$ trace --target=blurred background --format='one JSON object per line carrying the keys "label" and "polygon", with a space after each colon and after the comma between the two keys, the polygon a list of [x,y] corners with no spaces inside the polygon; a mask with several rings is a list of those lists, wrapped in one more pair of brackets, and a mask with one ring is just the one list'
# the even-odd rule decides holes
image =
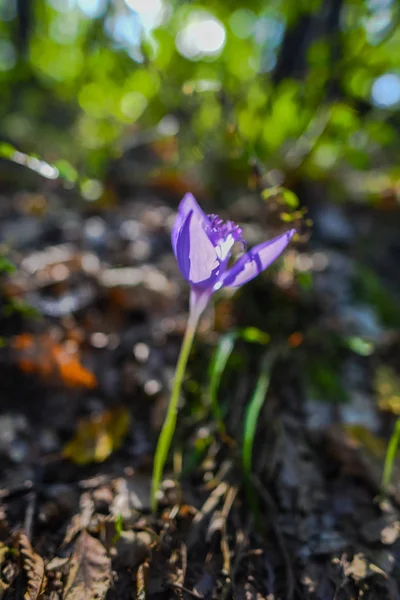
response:
{"label": "blurred background", "polygon": [[[191,190],[205,210],[240,222],[250,246],[295,225],[299,234],[276,265],[234,295],[225,290],[204,317],[191,361],[171,468],[183,489],[170,481],[161,506],[169,507],[180,500],[197,510],[220,485],[227,486],[205,520],[212,527],[222,497],[237,519],[227,527],[232,549],[237,532],[243,532],[240,552],[263,552],[233,578],[236,597],[258,598],[277,593],[289,598],[351,598],[367,591],[365,598],[399,597],[400,565],[400,474],[395,462],[386,483],[390,501],[379,504],[385,452],[400,412],[400,4],[394,0],[229,0],[0,0],[0,487],[1,544],[23,526],[46,560],[54,557],[85,493],[91,495],[95,514],[123,520],[125,546],[117,551],[118,580],[108,598],[124,598],[123,585],[132,585],[126,550],[137,514],[147,514],[152,453],[164,415],[170,383],[186,321],[188,291],[172,256],[169,237],[177,206],[184,193]],[[221,553],[191,525],[190,511],[172,518],[174,532],[189,545],[189,566],[183,581],[188,588],[221,597]],[[246,410],[264,373],[271,383],[266,402],[259,405],[252,444],[257,461],[251,463],[260,506],[275,519],[268,539],[253,524],[254,497],[240,510],[228,494],[250,479],[240,466]],[[18,596],[15,556],[0,551],[7,562],[7,600]],[[175,574],[182,546],[164,544],[161,552]],[[165,581],[165,567],[155,550],[151,581]],[[210,410],[210,400],[219,396],[223,428]],[[286,350],[272,368],[265,357],[278,346]],[[211,551],[211,579],[197,580]],[[147,516],[146,528],[162,529]],[[60,595],[50,577],[49,590]],[[167,597],[153,590],[148,598]]]}
{"label": "blurred background", "polygon": [[[283,178],[294,183],[320,181],[332,199],[379,203],[396,196],[398,112],[400,100],[398,6],[393,0],[348,1],[306,0],[302,2],[253,0],[245,5],[238,1],[197,3],[161,0],[2,0],[0,7],[1,39],[0,53],[1,117],[1,138],[26,153],[34,153],[57,168],[71,182],[78,176],[103,180],[111,160],[129,153],[153,136],[174,136],[176,147],[169,147],[169,165],[196,176],[203,185],[212,189],[243,183],[248,159],[256,158],[270,169],[279,169]],[[100,195],[101,185],[83,185],[83,196]]]}

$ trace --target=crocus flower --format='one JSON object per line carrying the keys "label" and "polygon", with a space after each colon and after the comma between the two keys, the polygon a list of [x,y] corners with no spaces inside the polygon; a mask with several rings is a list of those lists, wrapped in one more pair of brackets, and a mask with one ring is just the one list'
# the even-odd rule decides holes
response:
{"label": "crocus flower", "polygon": [[241,229],[231,221],[224,222],[216,215],[206,215],[191,194],[186,194],[179,205],[178,212],[172,231],[172,247],[182,274],[189,283],[191,288],[190,309],[189,318],[175,372],[169,405],[159,438],[154,459],[151,500],[152,509],[156,510],[158,492],[176,424],[180,394],[183,380],[198,321],[213,293],[225,286],[241,286],[255,277],[269,266],[287,246],[295,230],[291,230],[269,241],[262,243],[251,249],[237,260],[232,266],[229,265],[233,246],[237,242],[244,243]]}
{"label": "crocus flower", "polygon": [[241,229],[232,221],[225,222],[216,215],[206,215],[199,206],[192,194],[186,194],[179,205],[177,217],[172,230],[172,247],[182,274],[191,286],[191,313],[201,314],[208,302],[212,294],[223,287],[229,286],[238,287],[246,283],[263,271],[281,254],[288,244],[296,230],[292,229],[270,240],[264,242],[251,249],[239,258],[233,265],[229,266],[232,248],[236,242],[244,243]]}

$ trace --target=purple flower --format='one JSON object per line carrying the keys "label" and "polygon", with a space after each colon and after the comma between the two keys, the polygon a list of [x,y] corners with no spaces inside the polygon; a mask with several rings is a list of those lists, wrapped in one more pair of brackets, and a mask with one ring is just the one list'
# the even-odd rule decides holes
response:
{"label": "purple flower", "polygon": [[191,300],[191,309],[197,313],[202,313],[211,295],[216,291],[226,286],[238,287],[248,282],[268,267],[282,252],[288,244],[296,230],[292,229],[270,240],[257,245],[242,256],[229,268],[232,248],[236,241],[244,243],[241,229],[232,221],[223,222],[217,215],[206,215],[199,206],[192,194],[187,193],[179,205],[177,217],[172,230],[172,247],[180,269],[185,279],[189,282],[192,291]]}

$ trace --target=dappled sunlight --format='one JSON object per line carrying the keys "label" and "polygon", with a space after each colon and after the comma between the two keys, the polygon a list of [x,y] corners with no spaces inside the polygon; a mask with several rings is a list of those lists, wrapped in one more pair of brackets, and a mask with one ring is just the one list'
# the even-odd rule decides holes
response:
{"label": "dappled sunlight", "polygon": [[399,163],[400,73],[399,1],[393,0],[0,0],[0,598],[4,600],[109,600],[173,598],[271,600],[336,600],[394,598],[399,597],[400,515],[400,167]]}
{"label": "dappled sunlight", "polygon": [[222,50],[225,43],[226,35],[225,30],[221,22],[212,15],[204,12],[193,12],[188,21],[180,30],[177,34],[176,39],[176,45],[179,52],[188,59],[194,60],[202,58],[206,56],[217,56]]}

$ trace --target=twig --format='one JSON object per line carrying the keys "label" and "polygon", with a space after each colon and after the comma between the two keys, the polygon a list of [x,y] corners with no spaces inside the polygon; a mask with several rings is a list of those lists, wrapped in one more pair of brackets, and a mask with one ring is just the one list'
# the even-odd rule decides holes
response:
{"label": "twig", "polygon": [[204,596],[199,594],[200,593],[191,590],[182,585],[177,583],[170,582],[169,581],[168,586],[174,588],[183,592],[187,594],[196,599],[201,600],[205,597]]}
{"label": "twig", "polygon": [[199,535],[199,531],[201,528],[205,519],[217,508],[222,496],[227,492],[229,485],[222,481],[212,492],[194,518],[188,535],[187,546],[189,550],[194,546],[198,539]]}
{"label": "twig", "polygon": [[223,568],[231,580],[231,565],[229,545],[227,540],[226,529],[226,523],[234,501],[237,495],[238,491],[238,487],[229,487],[224,504],[221,513],[223,519],[223,523],[221,529],[221,549],[223,556],[223,562],[224,560]]}
{"label": "twig", "polygon": [[4,500],[16,496],[28,493],[34,488],[34,483],[30,480],[28,480],[16,485],[10,489],[0,490],[0,500]]}

